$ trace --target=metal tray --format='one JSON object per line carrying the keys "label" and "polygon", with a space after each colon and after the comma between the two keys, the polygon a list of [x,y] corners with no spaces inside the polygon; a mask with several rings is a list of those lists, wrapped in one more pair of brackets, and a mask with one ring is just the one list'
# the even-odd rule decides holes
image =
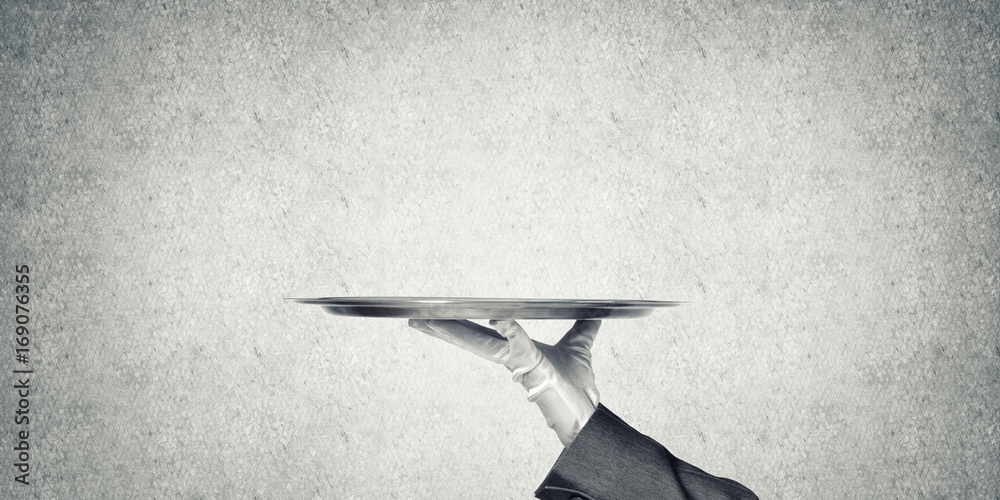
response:
{"label": "metal tray", "polygon": [[542,299],[463,298],[451,297],[325,297],[321,298],[291,298],[298,303],[320,305],[330,314],[347,316],[388,318],[433,319],[517,319],[527,320],[550,319],[558,320],[636,318],[646,316],[656,308],[679,306],[684,302],[640,300],[576,300]]}

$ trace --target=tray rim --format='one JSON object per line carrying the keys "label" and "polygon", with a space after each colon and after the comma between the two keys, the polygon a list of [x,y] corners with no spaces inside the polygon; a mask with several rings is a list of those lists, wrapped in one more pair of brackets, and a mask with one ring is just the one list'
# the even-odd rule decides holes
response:
{"label": "tray rim", "polygon": [[344,297],[294,298],[296,302],[320,306],[329,314],[340,316],[377,318],[444,319],[521,319],[526,320],[617,319],[646,317],[658,308],[678,306],[683,302],[642,300],[606,299],[519,299],[444,297],[374,297]]}
{"label": "tray rim", "polygon": [[428,306],[439,305],[492,305],[521,304],[527,307],[603,307],[619,308],[640,307],[673,307],[688,303],[684,301],[668,301],[641,299],[563,299],[541,298],[498,298],[476,297],[418,296],[346,296],[342,297],[286,297],[286,300],[291,300],[301,304],[322,305],[404,307],[411,304]]}

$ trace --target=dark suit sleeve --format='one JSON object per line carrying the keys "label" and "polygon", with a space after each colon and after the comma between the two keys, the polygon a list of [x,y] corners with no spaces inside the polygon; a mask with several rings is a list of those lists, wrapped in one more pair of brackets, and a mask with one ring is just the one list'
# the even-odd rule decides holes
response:
{"label": "dark suit sleeve", "polygon": [[543,500],[570,500],[574,499],[597,500],[688,499],[692,500],[715,499],[757,499],[756,495],[742,485],[732,480],[713,476],[673,456],[668,450],[651,438],[638,432],[602,405],[596,411],[569,447],[565,448],[550,472],[534,495]]}

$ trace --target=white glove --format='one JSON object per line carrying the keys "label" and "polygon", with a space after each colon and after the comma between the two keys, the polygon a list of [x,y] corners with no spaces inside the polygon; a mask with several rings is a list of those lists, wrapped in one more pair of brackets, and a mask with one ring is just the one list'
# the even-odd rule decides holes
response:
{"label": "white glove", "polygon": [[570,444],[595,411],[600,399],[591,365],[590,349],[601,323],[598,319],[577,321],[558,343],[552,346],[532,341],[519,324],[511,320],[489,321],[496,331],[469,321],[411,319],[408,325],[429,335],[446,341],[494,362],[502,364],[514,374],[513,380],[522,384],[528,392],[528,400],[537,404],[545,417],[547,425],[555,431],[564,446]]}

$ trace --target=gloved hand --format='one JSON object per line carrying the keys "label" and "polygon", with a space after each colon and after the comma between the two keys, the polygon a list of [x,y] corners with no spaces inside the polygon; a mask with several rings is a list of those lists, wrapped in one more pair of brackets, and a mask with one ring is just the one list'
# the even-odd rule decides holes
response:
{"label": "gloved hand", "polygon": [[578,320],[557,344],[551,346],[531,340],[519,324],[511,320],[489,321],[496,331],[469,321],[411,319],[408,325],[429,335],[446,341],[494,362],[502,364],[514,374],[513,380],[522,384],[528,392],[528,400],[537,404],[545,417],[547,425],[555,431],[564,446],[570,444],[595,411],[600,399],[591,365],[591,348],[601,322],[597,320]]}

